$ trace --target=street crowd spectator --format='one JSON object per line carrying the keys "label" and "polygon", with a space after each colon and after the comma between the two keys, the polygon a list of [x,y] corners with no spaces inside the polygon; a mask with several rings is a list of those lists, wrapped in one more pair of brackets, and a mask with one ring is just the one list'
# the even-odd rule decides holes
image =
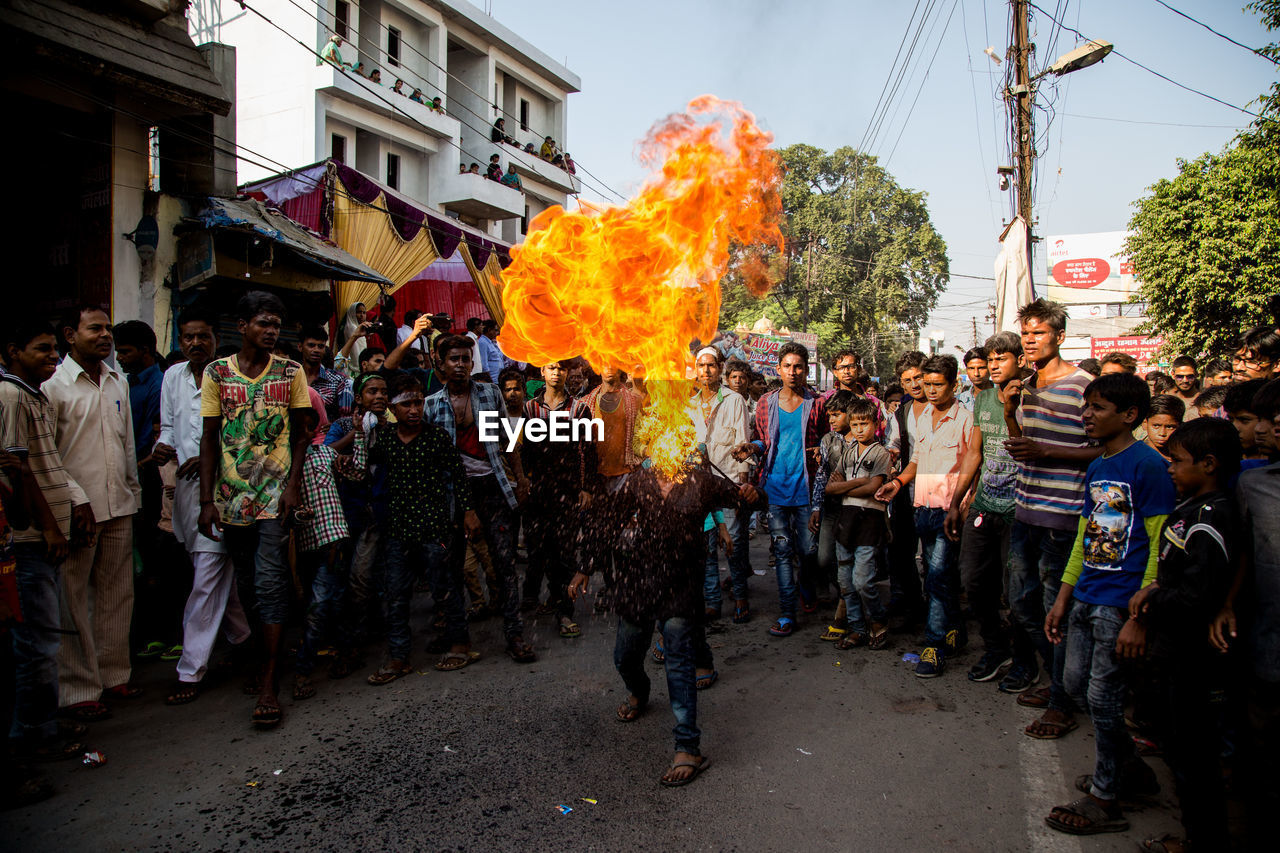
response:
{"label": "street crowd spectator", "polygon": [[[437,672],[462,670],[487,652],[473,645],[470,621],[499,616],[504,653],[519,665],[538,660],[528,624],[550,616],[560,643],[582,636],[576,602],[598,575],[595,606],[617,611],[615,663],[628,695],[610,714],[626,723],[646,712],[651,693],[644,656],[663,661],[674,719],[674,756],[660,783],[685,786],[705,770],[697,696],[720,678],[707,633],[719,623],[728,591],[734,624],[751,621],[749,543],[754,515],[768,525],[779,601],[768,635],[790,637],[836,588],[821,636],[842,651],[872,654],[923,627],[914,676],[941,678],[966,655],[970,615],[981,640],[966,681],[991,684],[1037,714],[1024,735],[1051,741],[1092,725],[1095,765],[1045,823],[1070,835],[1124,831],[1133,797],[1154,793],[1157,779],[1126,729],[1125,706],[1138,695],[1144,736],[1162,747],[1174,772],[1186,839],[1164,838],[1163,849],[1215,849],[1227,835],[1225,771],[1239,781],[1250,844],[1270,837],[1280,689],[1274,520],[1279,514],[1280,337],[1270,325],[1246,331],[1232,352],[1230,385],[1217,385],[1222,364],[1179,356],[1168,379],[1139,376],[1131,354],[1106,354],[1096,376],[1063,359],[1067,311],[1041,298],[1020,309],[1017,331],[1000,332],[964,354],[968,399],[962,404],[960,361],[908,351],[878,394],[852,349],[832,359],[836,386],[821,396],[810,386],[808,349],[790,342],[778,350],[775,383],[714,345],[695,348],[688,413],[698,451],[676,479],[649,466],[636,438],[646,384],[608,365],[597,375],[580,358],[518,367],[501,352],[496,321],[472,317],[458,336],[448,314],[397,313],[394,298],[381,297],[375,319],[358,303],[342,315],[334,354],[326,330],[307,323],[291,356],[280,356],[286,308],[274,295],[248,292],[235,310],[239,345],[219,350],[219,317],[196,304],[177,315],[178,354],[164,370],[150,328],[81,304],[52,327],[20,317],[3,332],[0,389],[0,500],[10,529],[19,623],[14,624],[10,750],[20,764],[80,755],[93,725],[139,696],[133,668],[151,656],[171,659],[175,677],[164,703],[180,707],[200,699],[222,644],[254,699],[250,722],[261,729],[282,724],[281,679],[292,668],[292,701],[312,698],[323,648],[330,679],[352,675],[374,643],[386,652],[364,681],[381,687],[415,671],[414,577],[422,576],[434,605],[434,636],[424,645]],[[552,444],[531,438],[562,417],[600,421],[600,434]],[[29,773],[4,779],[9,799],[48,795]],[[160,561],[181,562],[166,584],[152,582]],[[1222,721],[1211,690],[1244,712]],[[501,421],[509,432],[489,441],[484,425]]]}

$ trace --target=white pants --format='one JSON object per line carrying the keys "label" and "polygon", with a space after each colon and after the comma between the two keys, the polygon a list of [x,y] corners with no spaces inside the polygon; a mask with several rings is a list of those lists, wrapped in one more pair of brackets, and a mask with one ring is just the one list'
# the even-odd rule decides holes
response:
{"label": "white pants", "polygon": [[198,551],[190,554],[194,569],[193,584],[183,615],[183,653],[177,665],[178,681],[195,684],[204,677],[220,626],[224,626],[225,637],[233,644],[243,643],[250,636],[250,629],[236,589],[234,568],[229,554]]}

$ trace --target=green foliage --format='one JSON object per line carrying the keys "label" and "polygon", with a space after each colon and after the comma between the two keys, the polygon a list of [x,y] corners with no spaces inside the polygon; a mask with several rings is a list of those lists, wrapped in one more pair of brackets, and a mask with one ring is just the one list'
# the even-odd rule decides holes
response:
{"label": "green foliage", "polygon": [[[1124,250],[1142,283],[1138,298],[1149,303],[1149,318],[1140,331],[1163,334],[1167,353],[1219,354],[1228,351],[1241,331],[1268,320],[1267,303],[1280,288],[1280,112],[1280,87],[1276,86],[1259,100],[1262,118],[1218,154],[1206,153],[1192,160],[1178,160],[1179,175],[1151,186],[1151,194],[1135,202],[1136,211],[1130,223],[1131,235]],[[1259,12],[1269,29],[1280,28],[1280,0],[1259,0],[1246,7]],[[1280,48],[1273,43],[1259,52],[1280,57]]]}
{"label": "green foliage", "polygon": [[800,143],[779,151],[786,171],[782,193],[785,223],[786,252],[772,262],[776,288],[763,300],[755,298],[732,276],[722,282],[721,326],[729,329],[737,324],[752,325],[764,313],[776,324],[797,331],[807,330],[818,334],[820,355],[849,345],[861,354],[865,368],[874,375],[887,369],[902,350],[915,347],[915,330],[924,324],[950,276],[945,243],[930,222],[924,193],[902,189],[872,157],[845,146],[830,153]]}

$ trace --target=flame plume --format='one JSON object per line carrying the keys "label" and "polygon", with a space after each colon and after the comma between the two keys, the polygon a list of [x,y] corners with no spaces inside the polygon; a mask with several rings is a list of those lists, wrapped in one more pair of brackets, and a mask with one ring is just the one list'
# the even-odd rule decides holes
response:
{"label": "flame plume", "polygon": [[637,195],[624,206],[581,206],[577,213],[553,206],[534,219],[524,244],[512,248],[512,263],[502,274],[502,300],[507,315],[500,343],[507,356],[539,365],[582,355],[597,369],[608,365],[645,377],[650,400],[636,429],[636,442],[665,476],[676,477],[696,446],[687,408],[692,385],[685,379],[690,360],[688,345],[693,339],[712,340],[717,328],[721,278],[733,267],[758,296],[770,286],[762,256],[766,248],[782,251],[780,186],[782,178],[778,157],[767,146],[774,140],[741,105],[706,95],[691,101],[685,113],[672,115],[652,128],[640,147],[640,162],[656,170]]}

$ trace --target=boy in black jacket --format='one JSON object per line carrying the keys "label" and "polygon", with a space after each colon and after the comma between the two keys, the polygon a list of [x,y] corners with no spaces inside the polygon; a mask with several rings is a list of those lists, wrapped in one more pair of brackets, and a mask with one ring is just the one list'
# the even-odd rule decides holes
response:
{"label": "boy in black jacket", "polygon": [[1151,660],[1165,676],[1167,721],[1166,748],[1175,776],[1186,842],[1164,837],[1165,850],[1214,850],[1227,843],[1227,814],[1220,757],[1220,746],[1209,698],[1216,666],[1207,640],[1208,626],[1225,598],[1233,576],[1235,506],[1225,489],[1239,470],[1242,448],[1236,429],[1228,422],[1214,417],[1185,422],[1168,438],[1164,451],[1170,455],[1169,471],[1182,501],[1168,517],[1160,536],[1157,579],[1130,599],[1130,617],[1145,623]]}

